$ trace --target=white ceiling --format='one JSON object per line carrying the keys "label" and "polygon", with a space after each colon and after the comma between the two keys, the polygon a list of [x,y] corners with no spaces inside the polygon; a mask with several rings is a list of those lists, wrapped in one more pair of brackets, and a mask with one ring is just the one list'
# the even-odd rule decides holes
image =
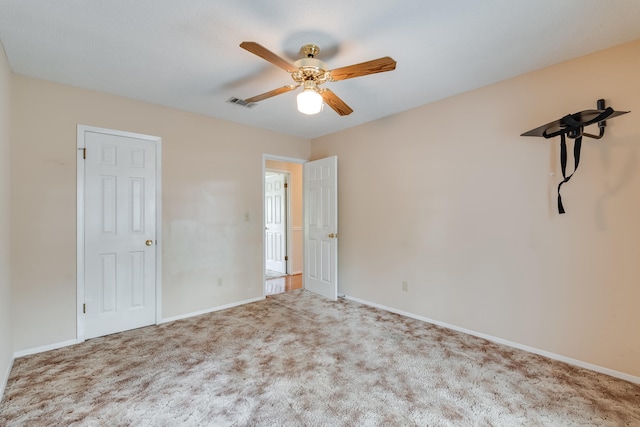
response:
{"label": "white ceiling", "polygon": [[[299,136],[309,139],[341,130],[622,43],[640,39],[640,0],[427,0],[264,0],[0,0],[0,39],[15,73],[118,95]],[[320,46],[319,59],[336,68],[389,55],[397,61],[396,71],[325,84],[356,111],[342,118],[329,108],[314,116],[305,116],[295,109],[297,90],[268,99],[249,109],[225,102],[231,97],[246,98],[292,83],[288,73],[237,46],[243,41],[255,41],[291,62],[299,58],[299,48],[310,42]]]}

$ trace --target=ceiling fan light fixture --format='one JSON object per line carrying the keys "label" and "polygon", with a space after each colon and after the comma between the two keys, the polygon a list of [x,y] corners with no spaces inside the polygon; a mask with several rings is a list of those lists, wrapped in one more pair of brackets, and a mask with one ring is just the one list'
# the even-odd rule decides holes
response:
{"label": "ceiling fan light fixture", "polygon": [[300,112],[304,114],[311,115],[316,114],[322,111],[323,107],[323,99],[322,97],[315,87],[315,85],[309,85],[305,84],[305,88],[302,92],[297,95],[297,107]]}
{"label": "ceiling fan light fixture", "polygon": [[340,116],[346,116],[352,113],[353,109],[328,88],[317,89],[319,86],[329,82],[333,82],[384,72],[395,70],[397,62],[388,56],[348,66],[330,70],[324,62],[316,58],[320,50],[317,45],[311,44],[304,45],[301,50],[303,57],[292,64],[259,44],[251,41],[242,41],[240,47],[256,55],[289,73],[296,84],[286,86],[243,100],[244,102],[249,104],[261,101],[293,90],[302,86],[304,91],[298,95],[297,100],[298,110],[304,114],[311,115],[321,112],[325,103]]}

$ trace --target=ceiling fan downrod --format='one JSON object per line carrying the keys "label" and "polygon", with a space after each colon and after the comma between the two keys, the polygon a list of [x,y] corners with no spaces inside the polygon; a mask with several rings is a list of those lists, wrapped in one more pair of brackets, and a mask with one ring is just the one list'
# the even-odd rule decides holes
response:
{"label": "ceiling fan downrod", "polygon": [[302,45],[301,52],[305,57],[309,58],[313,58],[317,55],[319,54],[320,50],[318,46],[314,44],[307,44],[303,46]]}

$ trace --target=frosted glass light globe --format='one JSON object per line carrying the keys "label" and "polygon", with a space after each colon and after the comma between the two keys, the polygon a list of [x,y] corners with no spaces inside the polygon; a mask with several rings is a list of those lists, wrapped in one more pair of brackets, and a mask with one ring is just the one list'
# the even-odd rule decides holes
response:
{"label": "frosted glass light globe", "polygon": [[317,114],[322,111],[323,99],[321,95],[316,91],[312,89],[308,89],[303,91],[297,95],[297,104],[298,110],[302,113],[309,115]]}

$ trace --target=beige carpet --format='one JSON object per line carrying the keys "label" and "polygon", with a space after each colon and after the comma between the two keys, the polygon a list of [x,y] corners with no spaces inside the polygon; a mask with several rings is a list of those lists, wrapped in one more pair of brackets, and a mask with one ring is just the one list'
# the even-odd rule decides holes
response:
{"label": "beige carpet", "polygon": [[347,301],[330,302],[301,290],[273,296],[263,301],[194,318],[90,340],[82,344],[16,360],[0,408],[0,426],[434,426],[640,426],[640,386],[369,307]]}

